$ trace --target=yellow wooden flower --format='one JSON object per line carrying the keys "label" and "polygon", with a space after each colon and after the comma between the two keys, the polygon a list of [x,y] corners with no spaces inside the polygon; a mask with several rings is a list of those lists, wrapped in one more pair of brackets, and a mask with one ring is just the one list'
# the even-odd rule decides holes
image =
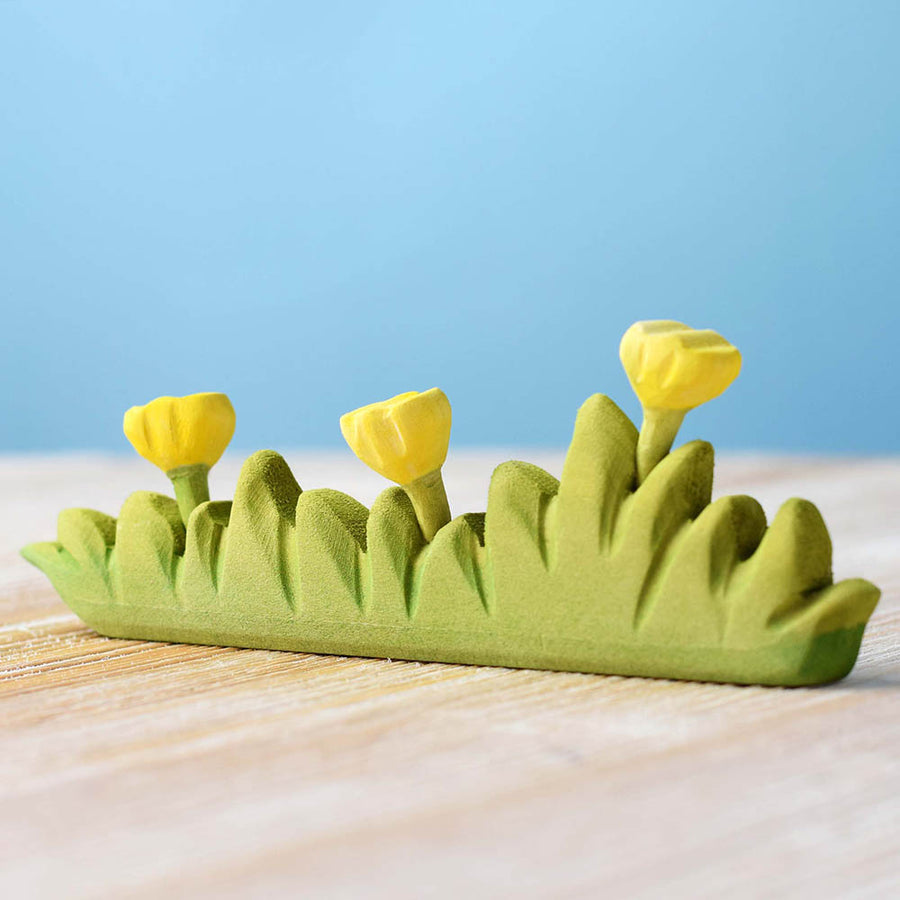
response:
{"label": "yellow wooden flower", "polygon": [[224,393],[200,393],[181,397],[160,397],[143,406],[132,407],[125,413],[123,427],[126,436],[140,455],[166,472],[173,484],[181,516],[186,525],[194,508],[209,499],[208,471],[219,459],[233,436],[236,418],[231,402]]}
{"label": "yellow wooden flower", "polygon": [[726,390],[740,372],[741,356],[737,348],[716,332],[708,329],[696,330],[676,321],[658,320],[637,322],[626,331],[620,346],[620,357],[633,389],[645,407],[674,410],[689,410],[718,396]]}
{"label": "yellow wooden flower", "polygon": [[343,415],[340,420],[342,434],[352,450],[362,461],[381,475],[401,485],[406,485],[427,474],[441,468],[446,458],[451,428],[451,407],[445,394],[437,387],[421,393],[413,391],[398,395],[388,400],[368,405]]}
{"label": "yellow wooden flower", "polygon": [[631,384],[643,407],[644,417],[638,442],[636,463],[638,485],[642,482],[670,449],[686,412],[718,396],[726,390],[741,371],[741,355],[735,347],[713,330],[696,330],[676,321],[656,320],[637,322],[627,330],[620,343],[620,357]]}
{"label": "yellow wooden flower", "polygon": [[219,460],[233,436],[236,419],[234,410],[228,397],[222,393],[200,393],[181,397],[160,397],[145,405],[132,407],[125,413],[123,427],[126,436],[139,454],[166,472],[185,466],[200,464],[211,467]]}
{"label": "yellow wooden flower", "polygon": [[353,451],[363,462],[383,476],[403,486],[412,503],[425,539],[430,541],[441,527],[450,520],[449,506],[440,470],[446,458],[451,428],[451,407],[446,395],[437,387],[421,393],[408,392],[384,401],[365,406],[342,416],[340,422],[342,434]]}

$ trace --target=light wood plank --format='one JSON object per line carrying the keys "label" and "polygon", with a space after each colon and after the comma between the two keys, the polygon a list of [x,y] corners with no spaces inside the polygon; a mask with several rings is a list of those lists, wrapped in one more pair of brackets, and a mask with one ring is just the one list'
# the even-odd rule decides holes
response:
{"label": "light wood plank", "polygon": [[[304,896],[319,897],[571,897],[826,896],[900,896],[900,462],[731,457],[718,468],[718,493],[754,493],[771,515],[789,495],[807,496],[820,505],[834,537],[836,577],[863,575],[886,592],[869,628],[857,668],[845,682],[823,689],[763,689],[120,641],[99,638],[70,614],[41,576],[16,556],[21,543],[53,537],[58,509],[83,504],[114,513],[130,489],[166,486],[140,461],[61,457],[0,460],[0,702],[0,897]],[[482,508],[492,465],[509,456],[534,460],[559,475],[561,454],[499,451],[454,454],[445,472],[454,510]],[[290,457],[302,485],[339,487],[369,503],[383,484],[344,454]],[[214,472],[213,494],[230,495],[238,463],[228,460]]]}

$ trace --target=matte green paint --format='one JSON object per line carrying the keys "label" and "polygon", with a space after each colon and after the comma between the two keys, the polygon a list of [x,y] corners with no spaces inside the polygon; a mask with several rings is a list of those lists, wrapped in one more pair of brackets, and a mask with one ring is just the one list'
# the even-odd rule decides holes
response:
{"label": "matte green paint", "polygon": [[423,660],[744,683],[799,685],[835,681],[850,672],[880,590],[862,578],[832,583],[830,538],[814,505],[795,498],[784,504],[768,529],[761,506],[749,496],[726,497],[710,503],[714,453],[707,442],[693,441],[668,454],[635,490],[637,429],[610,399],[596,394],[581,407],[560,482],[528,462],[507,462],[495,469],[485,514],[459,515],[426,544],[407,493],[395,486],[381,493],[371,509],[332,489],[302,492],[281,456],[264,450],[246,460],[233,503],[208,501],[194,509],[185,531],[174,499],[142,491],[127,498],[118,520],[90,510],[67,510],[60,515],[58,542],[26,546],[23,555],[45,572],[73,611],[98,632],[115,637]]}

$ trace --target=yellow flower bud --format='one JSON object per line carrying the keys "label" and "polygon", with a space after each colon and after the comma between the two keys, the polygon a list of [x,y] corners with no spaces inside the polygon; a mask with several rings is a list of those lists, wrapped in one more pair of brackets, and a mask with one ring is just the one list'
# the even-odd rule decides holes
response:
{"label": "yellow flower bud", "polygon": [[182,397],[159,397],[146,405],[133,407],[125,413],[123,427],[126,436],[140,455],[168,473],[186,466],[213,466],[219,459],[233,436],[235,425],[235,413],[229,398],[224,393],[199,393]]}
{"label": "yellow flower bud", "polygon": [[362,407],[341,417],[340,424],[342,433],[353,452],[367,465],[383,476],[403,486],[411,501],[424,537],[429,542],[441,527],[450,521],[450,511],[440,469],[446,459],[451,426],[451,407],[445,394],[437,387],[422,393],[406,392],[388,400]]}
{"label": "yellow flower bud", "polygon": [[421,393],[413,391],[401,394],[388,400],[368,405],[343,415],[340,420],[341,433],[357,457],[381,475],[401,485],[406,485],[442,467],[447,455],[451,425],[451,407],[445,394],[437,387]]}
{"label": "yellow flower bud", "polygon": [[637,445],[636,461],[638,485],[642,483],[670,449],[686,412],[723,393],[740,372],[741,358],[739,351],[719,334],[711,330],[696,330],[678,322],[666,320],[636,322],[627,330],[620,343],[620,357],[631,384],[643,407],[644,417]]}
{"label": "yellow flower bud", "polygon": [[625,332],[620,345],[620,357],[632,387],[645,408],[672,410],[689,410],[718,396],[726,390],[740,372],[741,356],[739,350],[713,330],[696,330],[676,321],[638,321]]}

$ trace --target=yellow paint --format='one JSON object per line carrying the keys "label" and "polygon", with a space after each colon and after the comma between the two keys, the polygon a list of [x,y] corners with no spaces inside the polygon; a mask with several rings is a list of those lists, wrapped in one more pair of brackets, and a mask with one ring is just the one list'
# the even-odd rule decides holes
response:
{"label": "yellow paint", "polygon": [[367,465],[388,479],[402,485],[407,485],[441,468],[447,455],[451,425],[451,406],[445,394],[437,387],[421,393],[413,391],[398,395],[388,400],[368,405],[343,415],[340,420],[342,434],[352,450]]}
{"label": "yellow paint", "polygon": [[181,397],[160,397],[145,405],[132,407],[125,413],[123,427],[126,436],[140,455],[167,472],[186,466],[201,464],[211,467],[218,461],[233,436],[235,425],[235,413],[229,398],[224,393],[200,393]]}
{"label": "yellow paint", "polygon": [[620,346],[620,357],[633,389],[645,408],[665,410],[689,410],[718,396],[734,381],[741,369],[741,356],[737,348],[716,332],[708,329],[696,330],[676,321],[657,320],[637,322],[626,331]]}

